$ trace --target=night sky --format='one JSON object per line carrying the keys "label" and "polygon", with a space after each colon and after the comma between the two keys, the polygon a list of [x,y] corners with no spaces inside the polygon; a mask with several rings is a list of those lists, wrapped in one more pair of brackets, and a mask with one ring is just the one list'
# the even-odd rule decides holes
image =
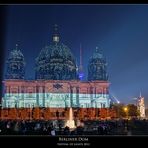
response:
{"label": "night sky", "polygon": [[61,41],[69,47],[79,63],[79,51],[80,43],[82,44],[83,60],[83,65],[85,73],[85,80],[87,77],[87,68],[88,60],[97,46],[101,49],[104,56],[107,60],[108,64],[108,71],[110,84],[110,93],[120,100],[120,102],[127,103],[134,103],[132,98],[139,97],[140,91],[145,98],[147,108],[148,106],[148,5],[9,5],[8,7],[6,27],[5,48],[5,61],[8,56],[8,51],[14,48],[16,43],[18,43],[24,55],[26,63],[26,78],[30,79],[35,77],[35,72],[34,68],[35,64],[35,59],[43,47],[50,44],[54,24],[58,24],[61,38]]}

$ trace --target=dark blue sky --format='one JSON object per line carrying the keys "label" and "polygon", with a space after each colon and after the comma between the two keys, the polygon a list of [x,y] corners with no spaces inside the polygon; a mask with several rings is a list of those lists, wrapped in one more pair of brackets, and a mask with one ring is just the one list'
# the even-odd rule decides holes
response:
{"label": "dark blue sky", "polygon": [[85,77],[87,77],[87,66],[89,58],[96,46],[102,49],[102,51],[108,62],[108,67],[109,79],[111,83],[110,88],[110,92],[122,102],[125,103],[133,103],[132,98],[138,97],[141,90],[148,107],[148,5],[8,5],[8,14],[7,18],[5,46],[6,56],[8,55],[8,50],[15,48],[15,44],[18,43],[24,54],[26,62],[26,78],[34,78],[34,69],[35,59],[38,55],[40,51],[45,45],[49,45],[50,42],[54,24],[58,24],[59,26],[62,42],[70,47],[70,48],[79,63],[79,48],[81,42],[83,51],[83,64],[85,72]]}

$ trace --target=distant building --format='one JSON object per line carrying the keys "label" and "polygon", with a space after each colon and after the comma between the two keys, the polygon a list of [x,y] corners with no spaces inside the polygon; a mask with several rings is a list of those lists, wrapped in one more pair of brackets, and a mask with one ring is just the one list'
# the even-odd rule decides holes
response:
{"label": "distant building", "polygon": [[39,55],[36,59],[35,76],[35,80],[25,80],[25,59],[21,51],[16,44],[16,49],[11,50],[9,57],[7,61],[7,70],[5,79],[3,82],[5,90],[4,96],[2,100],[2,108],[22,108],[39,107],[62,108],[72,107],[85,108],[92,108],[90,107],[99,108],[106,108],[110,106],[109,95],[109,85],[108,78],[106,70],[106,62],[98,48],[94,52],[89,61],[88,68],[88,81],[81,81],[80,75],[82,71],[82,65],[80,65],[81,70],[77,70],[77,67],[75,59],[68,46],[64,45],[61,41],[57,26],[55,26],[51,44],[42,49]]}
{"label": "distant building", "polygon": [[140,96],[138,99],[137,106],[140,113],[140,117],[143,118],[145,118],[145,108],[144,97],[141,96],[141,93]]}

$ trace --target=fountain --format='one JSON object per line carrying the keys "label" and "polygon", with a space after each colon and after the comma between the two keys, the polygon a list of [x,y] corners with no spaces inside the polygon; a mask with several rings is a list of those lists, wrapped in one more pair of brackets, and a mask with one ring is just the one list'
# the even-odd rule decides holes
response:
{"label": "fountain", "polygon": [[73,113],[72,108],[70,108],[69,113],[69,118],[66,122],[65,127],[67,126],[71,129],[75,129],[76,128],[75,123],[75,121],[73,119]]}

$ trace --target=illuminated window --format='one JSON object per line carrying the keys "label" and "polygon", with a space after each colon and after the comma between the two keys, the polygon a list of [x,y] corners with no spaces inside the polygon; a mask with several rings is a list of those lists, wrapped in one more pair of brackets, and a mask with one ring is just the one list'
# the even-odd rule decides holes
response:
{"label": "illuminated window", "polygon": [[29,98],[33,97],[33,93],[31,92],[29,92],[28,95],[28,97],[31,97]]}
{"label": "illuminated window", "polygon": [[25,103],[25,107],[28,107],[28,105],[29,104]]}
{"label": "illuminated window", "polygon": [[87,97],[87,93],[86,92],[82,92],[82,98],[83,98]]}

